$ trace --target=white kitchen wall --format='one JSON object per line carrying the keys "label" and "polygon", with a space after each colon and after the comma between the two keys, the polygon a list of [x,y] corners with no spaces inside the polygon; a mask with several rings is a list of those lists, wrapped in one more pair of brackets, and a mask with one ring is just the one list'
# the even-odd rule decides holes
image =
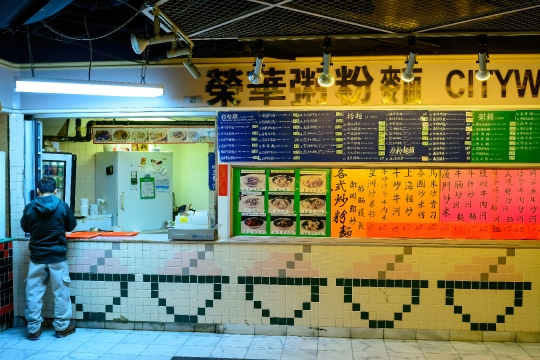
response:
{"label": "white kitchen wall", "polygon": [[[213,145],[203,143],[197,144],[160,145],[161,150],[172,151],[174,159],[174,180],[173,189],[176,200],[176,205],[191,204],[194,209],[209,210],[213,217],[214,197],[208,189],[208,151],[213,149]],[[95,203],[95,153],[103,151],[103,146],[90,143],[62,142],[60,146],[60,151],[76,154],[78,163],[77,168],[75,211],[77,214],[81,198],[88,198],[90,203]]]}
{"label": "white kitchen wall", "polygon": [[9,154],[10,164],[9,169],[10,191],[10,221],[11,237],[22,237],[25,235],[20,226],[20,219],[24,210],[25,205],[24,194],[24,140],[25,136],[24,125],[24,119],[22,114],[9,114]]}
{"label": "white kitchen wall", "polygon": [[4,219],[7,232],[6,234],[0,234],[0,239],[7,237],[7,233],[9,233],[10,221],[10,208],[9,195],[9,177],[8,178],[9,171],[9,163],[8,159],[9,155],[9,136],[8,115],[2,113],[0,116],[0,151],[6,153],[6,165],[5,172],[6,176],[5,181],[6,197],[4,200],[0,199],[0,201],[5,201],[5,215]]}

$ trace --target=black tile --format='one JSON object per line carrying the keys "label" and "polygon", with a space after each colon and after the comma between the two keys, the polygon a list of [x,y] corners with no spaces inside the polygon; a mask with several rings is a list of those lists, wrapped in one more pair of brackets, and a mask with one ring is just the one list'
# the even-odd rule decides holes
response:
{"label": "black tile", "polygon": [[127,299],[128,295],[128,290],[121,290],[121,297],[126,297]]}
{"label": "black tile", "polygon": [[123,290],[127,290],[128,288],[128,283],[126,282],[120,282],[120,289]]}
{"label": "black tile", "polygon": [[205,306],[208,308],[212,308],[213,306],[213,300],[206,300],[205,302]]}
{"label": "black tile", "polygon": [[369,328],[377,328],[377,321],[375,320],[369,320]]}
{"label": "black tile", "polygon": [[76,304],[76,311],[83,311],[83,304]]}
{"label": "black tile", "polygon": [[454,289],[446,289],[446,297],[454,297]]}
{"label": "black tile", "polygon": [[222,285],[220,284],[215,284],[213,285],[214,287],[214,291],[221,291],[222,287]]}
{"label": "black tile", "polygon": [[254,301],[254,308],[256,309],[260,309],[262,308],[262,304],[261,301]]}
{"label": "black tile", "polygon": [[310,278],[304,278],[302,279],[303,281],[303,285],[310,285]]}
{"label": "black tile", "polygon": [[127,274],[120,274],[120,280],[123,281],[128,281]]}
{"label": "black tile", "polygon": [[209,284],[214,282],[213,279],[214,281],[214,277],[210,275],[206,275],[208,276],[205,276],[205,283],[209,283]]}
{"label": "black tile", "polygon": [[311,303],[309,302],[304,302],[302,305],[302,310],[310,310],[311,308]]}
{"label": "black tile", "polygon": [[278,278],[274,277],[271,277],[270,280],[270,285],[277,285],[278,283]]}
{"label": "black tile", "polygon": [[253,293],[246,293],[246,300],[253,300]]}
{"label": "black tile", "polygon": [[[120,274],[113,274],[113,281],[118,282],[121,280]],[[154,276],[153,274],[152,276]]]}
{"label": "black tile", "polygon": [[427,280],[421,280],[421,288],[428,288],[429,284],[429,281]]}
{"label": "black tile", "polygon": [[514,306],[517,307],[521,307],[523,303],[523,299],[515,299],[514,302]]}
{"label": "black tile", "polygon": [[462,314],[462,307],[460,306],[454,306],[454,314]]}
{"label": "black tile", "polygon": [[353,299],[352,300],[352,295],[344,295],[344,302],[347,303],[352,303]]}
{"label": "black tile", "polygon": [[214,292],[214,299],[218,300],[221,299],[221,292]]}
{"label": "black tile", "polygon": [[113,277],[112,274],[105,274],[105,281],[112,281]]}
{"label": "black tile", "polygon": [[453,305],[454,303],[454,299],[449,297],[447,297],[445,303],[447,305]]}
{"label": "black tile", "polygon": [[113,305],[106,305],[106,312],[111,313],[113,312]]}
{"label": "black tile", "polygon": [[[498,289],[497,288],[497,282],[489,282],[489,289],[494,290]],[[487,328],[487,323],[486,325],[486,330]]]}
{"label": "black tile", "polygon": [[407,304],[403,305],[403,312],[411,312],[411,305]]}
{"label": "black tile", "polygon": [[412,296],[420,296],[420,289],[416,288],[414,288],[410,291],[412,291]]}
{"label": "black tile", "polygon": [[506,284],[506,289],[509,290],[514,290],[515,286],[515,283],[513,282],[508,282],[504,283]]}
{"label": "black tile", "polygon": [[205,314],[205,308],[198,308],[198,310],[197,314],[201,316],[204,316]]}
{"label": "black tile", "polygon": [[503,315],[497,315],[497,323],[505,323],[505,316]]}
{"label": "black tile", "polygon": [[262,316],[265,317],[270,317],[270,311],[268,310],[262,310]]}
{"label": "black tile", "polygon": [[286,278],[286,285],[293,285],[295,284],[294,279],[295,278]]}
{"label": "black tile", "polygon": [[286,318],[278,318],[278,325],[287,325],[287,323]]}
{"label": "black tile", "polygon": [[145,275],[147,274],[143,275],[143,281],[146,282],[150,282],[151,276],[149,275]]}
{"label": "black tile", "polygon": [[262,284],[262,278],[260,277],[255,277],[254,280],[254,284]]}
{"label": "black tile", "polygon": [[169,314],[174,314],[174,307],[166,307],[166,313]]}
{"label": "black tile", "polygon": [[412,287],[415,288],[419,288],[420,286],[420,281],[418,280],[413,280],[412,283]]}
{"label": "black tile", "polygon": [[252,285],[253,283],[253,277],[249,276],[247,276],[246,279],[246,284],[248,284]]}
{"label": "black tile", "polygon": [[377,281],[377,287],[386,287],[386,281],[382,279],[378,280]]}
{"label": "black tile", "polygon": [[174,281],[174,276],[172,275],[167,275],[167,283],[173,283]]}
{"label": "black tile", "polygon": [[402,313],[395,313],[394,316],[394,320],[399,321],[403,320],[402,319]]}
{"label": "black tile", "polygon": [[472,287],[470,288],[475,289],[480,289],[480,282],[478,282],[474,281],[476,282],[471,282]]}
{"label": "black tile", "polygon": [[504,290],[505,288],[505,283],[503,282],[497,282],[497,289],[500,290]]}
{"label": "black tile", "polygon": [[[354,285],[352,283],[352,279],[345,279],[344,281],[344,285],[346,286],[350,286]],[[318,285],[318,279],[313,279],[317,281],[316,285],[317,283]]]}
{"label": "black tile", "polygon": [[159,290],[159,287],[158,283],[151,283],[151,290]]}
{"label": "black tile", "polygon": [[159,298],[158,301],[158,306],[166,306],[166,299],[162,298]]}
{"label": "black tile", "polygon": [[446,288],[445,283],[445,281],[443,280],[438,280],[437,283],[437,288],[441,289],[442,288]]}
{"label": "black tile", "polygon": [[336,280],[336,286],[343,286],[344,284],[344,279],[339,278],[337,279]]}
{"label": "black tile", "polygon": [[270,278],[268,277],[263,277],[262,280],[262,284],[266,284],[266,285],[270,284]]}
{"label": "black tile", "polygon": [[517,290],[513,293],[515,293],[515,299],[523,299],[523,291],[519,290]]}
{"label": "black tile", "polygon": [[479,329],[479,324],[477,323],[471,323],[471,330],[474,331],[478,331]]}
{"label": "black tile", "polygon": [[386,286],[389,287],[393,288],[395,285],[395,280],[391,279],[387,279],[386,282]]}
{"label": "black tile", "polygon": [[481,331],[487,331],[488,329],[487,323],[480,323],[479,326],[480,324],[479,329]]}
{"label": "black tile", "polygon": [[461,281],[455,281],[454,284],[454,288],[457,289],[462,289],[463,287],[463,282]]}
{"label": "black tile", "polygon": [[508,315],[513,315],[514,313],[514,307],[506,307],[506,309],[505,314]]}
{"label": "black tile", "polygon": [[382,320],[378,320],[377,323],[377,328],[386,328],[386,321]]}
{"label": "black tile", "polygon": [[327,280],[326,278],[322,278],[318,280],[320,280],[320,286],[327,286]]}
{"label": "black tile", "polygon": [[463,281],[463,289],[470,289],[472,288],[472,284],[471,281]]}
{"label": "black tile", "polygon": [[280,285],[287,285],[287,279],[285,278],[277,278],[277,284]]}
{"label": "black tile", "polygon": [[134,282],[135,280],[135,274],[128,274],[128,281],[130,282]]}
{"label": "black tile", "polygon": [[387,321],[389,320],[385,321],[385,328],[392,329],[394,328],[394,322],[392,321]]}
{"label": "black tile", "polygon": [[252,285],[246,285],[246,292],[254,292],[254,286]]}
{"label": "black tile", "polygon": [[287,318],[286,321],[286,325],[291,326],[295,325],[294,324],[294,319],[292,318]]}
{"label": "black tile", "polygon": [[[159,278],[158,282],[163,283],[167,282],[167,279],[166,275],[158,275],[158,280]],[[124,281],[123,278],[122,281]],[[123,273],[122,275],[124,275]]]}
{"label": "black tile", "polygon": [[412,284],[411,280],[403,280],[403,287],[408,288],[409,288],[413,285]]}
{"label": "black tile", "polygon": [[372,287],[377,287],[377,280],[375,279],[369,279],[369,286]]}
{"label": "black tile", "polygon": [[302,310],[295,310],[294,313],[294,317],[297,318],[302,318]]}
{"label": "black tile", "polygon": [[93,281],[97,281],[98,275],[99,274],[92,274],[94,273],[90,274],[90,280]]}
{"label": "black tile", "polygon": [[99,273],[98,276],[98,281],[105,281],[105,274],[101,273]]}
{"label": "black tile", "polygon": [[189,316],[189,323],[195,324],[198,323],[198,319],[197,316],[193,315],[191,316]]}
{"label": "black tile", "polygon": [[151,298],[159,298],[159,295],[158,291],[151,291]]}
{"label": "black tile", "polygon": [[297,286],[301,286],[302,284],[302,278],[294,278],[294,285]]}
{"label": "black tile", "polygon": [[469,322],[471,321],[470,316],[469,314],[465,314],[463,315],[462,316],[462,322]]}
{"label": "black tile", "polygon": [[369,279],[361,279],[360,283],[362,287],[368,287],[369,285]]}
{"label": "black tile", "polygon": [[360,318],[364,320],[369,320],[369,313],[367,312],[361,312],[360,314]]}
{"label": "black tile", "polygon": [[352,305],[352,310],[357,312],[360,311],[360,304],[355,304],[357,303],[353,304]]}
{"label": "black tile", "polygon": [[311,302],[318,302],[319,300],[319,295],[315,294],[311,294]]}
{"label": "black tile", "polygon": [[401,287],[399,288],[403,287],[403,280],[399,279],[401,280],[395,280],[394,282],[394,286],[397,287]]}
{"label": "black tile", "polygon": [[411,303],[415,305],[421,304],[420,303],[420,297],[412,297],[412,301]]}
{"label": "black tile", "polygon": [[523,288],[525,290],[532,290],[532,283],[530,282],[526,282],[522,285],[524,285]]}
{"label": "black tile", "polygon": [[353,279],[353,286],[355,287],[359,287],[360,285],[360,279]]}
{"label": "black tile", "polygon": [[318,294],[320,293],[319,288],[319,286],[311,286],[311,293],[314,294]]}
{"label": "black tile", "polygon": [[188,275],[183,275],[182,278],[182,283],[190,283],[190,276]]}
{"label": "black tile", "polygon": [[272,317],[270,319],[270,324],[273,325],[278,325],[278,318]]}
{"label": "black tile", "polygon": [[523,283],[521,282],[515,282],[515,289],[518,290],[523,290]]}
{"label": "black tile", "polygon": [[488,323],[487,326],[487,330],[490,331],[496,331],[496,324],[494,323]]}
{"label": "black tile", "polygon": [[113,300],[113,304],[116,305],[120,305],[121,303],[120,297],[114,297]]}
{"label": "black tile", "polygon": [[344,294],[347,295],[352,295],[352,287],[344,287]]}

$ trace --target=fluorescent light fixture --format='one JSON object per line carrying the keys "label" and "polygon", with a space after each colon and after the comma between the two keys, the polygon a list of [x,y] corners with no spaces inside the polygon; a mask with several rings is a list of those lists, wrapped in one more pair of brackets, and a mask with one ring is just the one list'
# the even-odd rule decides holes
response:
{"label": "fluorescent light fixture", "polygon": [[335,80],[334,76],[330,73],[331,57],[331,38],[325,38],[324,41],[323,65],[323,71],[318,78],[318,84],[324,87],[328,87],[334,84]]}
{"label": "fluorescent light fixture", "polygon": [[15,92],[22,92],[41,93],[64,94],[88,95],[107,96],[140,97],[155,97],[164,95],[164,89],[163,85],[100,81],[75,80],[15,77]]}
{"label": "fluorescent light fixture", "polygon": [[476,78],[481,81],[484,81],[490,78],[490,73],[486,65],[490,61],[488,60],[489,56],[487,50],[487,35],[481,35],[479,38],[479,50],[478,59],[477,63],[479,64],[479,69],[476,73]]}
{"label": "fluorescent light fixture", "polygon": [[401,73],[401,79],[405,82],[411,82],[414,80],[414,76],[413,69],[416,62],[417,51],[415,45],[415,38],[414,36],[410,36],[408,37],[409,49],[410,53],[407,61],[404,61],[407,65],[406,69]]}

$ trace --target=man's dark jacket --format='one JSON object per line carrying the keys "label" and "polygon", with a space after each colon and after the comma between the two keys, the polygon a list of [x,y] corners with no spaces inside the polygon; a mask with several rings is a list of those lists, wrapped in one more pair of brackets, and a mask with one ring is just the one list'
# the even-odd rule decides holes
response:
{"label": "man's dark jacket", "polygon": [[61,262],[67,260],[67,240],[64,233],[71,231],[76,227],[77,223],[72,211],[66,203],[53,195],[47,196],[39,196],[29,204],[25,208],[21,221],[21,226],[24,231],[31,234],[29,247],[30,251],[30,258],[33,263],[42,264],[48,264]]}

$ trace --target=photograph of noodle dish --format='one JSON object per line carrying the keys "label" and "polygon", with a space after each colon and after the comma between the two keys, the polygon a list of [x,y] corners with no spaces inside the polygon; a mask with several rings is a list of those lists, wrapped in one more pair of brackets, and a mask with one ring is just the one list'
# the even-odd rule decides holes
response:
{"label": "photograph of noodle dish", "polygon": [[169,135],[172,141],[185,141],[187,137],[186,132],[181,130],[174,129],[170,131]]}
{"label": "photograph of noodle dish", "polygon": [[251,217],[243,221],[243,223],[249,228],[252,229],[259,229],[264,223],[264,221],[259,217]]}
{"label": "photograph of noodle dish", "polygon": [[285,187],[291,184],[293,181],[294,180],[293,176],[283,174],[279,174],[272,177],[272,180],[271,180],[274,185],[278,187]]}
{"label": "photograph of noodle dish", "polygon": [[261,185],[261,179],[259,176],[255,175],[248,175],[243,178],[243,184],[249,187],[257,187],[260,183]]}
{"label": "photograph of noodle dish", "polygon": [[320,198],[310,197],[312,198],[307,198],[300,201],[301,208],[305,209],[306,210],[321,210],[325,208],[326,206],[326,201]]}
{"label": "photograph of noodle dish", "polygon": [[290,218],[280,218],[273,220],[273,225],[277,228],[281,230],[287,230],[294,226],[295,224],[295,222]]}
{"label": "photograph of noodle dish", "polygon": [[244,206],[248,208],[257,208],[259,204],[261,204],[262,197],[252,196],[246,196],[242,198],[241,201]]}
{"label": "photograph of noodle dish", "polygon": [[292,196],[279,196],[272,198],[270,201],[271,205],[276,208],[282,210],[286,209],[291,205],[293,201]]}
{"label": "photograph of noodle dish", "polygon": [[319,188],[323,186],[324,185],[324,181],[322,177],[320,176],[303,176],[301,181],[303,186],[307,188]]}
{"label": "photograph of noodle dish", "polygon": [[302,229],[309,231],[320,231],[324,229],[325,227],[325,221],[314,218],[312,219],[307,219],[301,220],[301,221],[300,225]]}

